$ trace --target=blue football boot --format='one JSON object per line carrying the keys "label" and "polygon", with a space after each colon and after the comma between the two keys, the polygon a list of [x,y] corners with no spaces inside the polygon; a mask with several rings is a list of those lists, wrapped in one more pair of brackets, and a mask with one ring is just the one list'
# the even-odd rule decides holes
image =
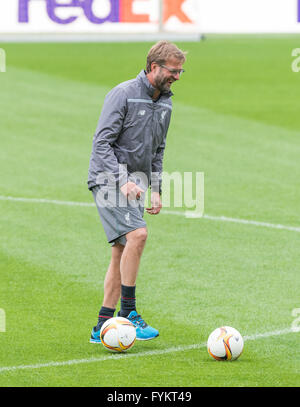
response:
{"label": "blue football boot", "polygon": [[[135,310],[130,312],[130,314],[126,317],[136,328],[136,339],[139,340],[145,340],[143,341],[150,340],[156,338],[159,334],[158,330],[148,325],[138,313]],[[118,312],[118,316],[120,316],[120,312]]]}
{"label": "blue football boot", "polygon": [[102,343],[100,337],[100,328],[97,332],[96,328],[98,327],[93,327],[91,334],[90,343]]}

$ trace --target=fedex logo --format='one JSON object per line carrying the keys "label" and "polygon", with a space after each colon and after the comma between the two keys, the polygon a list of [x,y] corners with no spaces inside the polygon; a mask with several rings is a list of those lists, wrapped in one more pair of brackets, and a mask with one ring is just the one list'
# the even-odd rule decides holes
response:
{"label": "fedex logo", "polygon": [[[142,2],[146,3],[152,0],[40,0],[44,1],[48,17],[54,22],[58,24],[71,24],[79,17],[72,14],[71,8],[78,8],[82,9],[85,16],[92,24],[102,24],[106,22],[117,23],[150,23],[150,18],[149,14],[138,14],[134,13],[134,3]],[[182,9],[182,5],[187,0],[163,0],[163,21],[165,22],[171,17],[175,16],[180,22],[187,23],[192,23],[192,22]],[[21,23],[29,23],[30,15],[30,5],[34,0],[18,0],[18,21]],[[100,17],[96,15],[94,6],[96,1],[100,7],[103,1],[109,4],[109,13],[104,17]],[[58,10],[62,8],[70,10],[70,15],[64,18],[58,15]]]}

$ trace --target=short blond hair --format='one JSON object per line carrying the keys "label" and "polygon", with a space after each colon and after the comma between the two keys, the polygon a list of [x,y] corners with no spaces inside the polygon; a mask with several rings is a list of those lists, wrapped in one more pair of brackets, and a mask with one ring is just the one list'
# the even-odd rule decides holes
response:
{"label": "short blond hair", "polygon": [[150,50],[147,56],[147,60],[146,71],[148,74],[151,70],[151,63],[155,62],[160,65],[165,64],[168,59],[173,58],[177,59],[181,62],[184,63],[186,59],[187,52],[182,50],[178,48],[175,44],[165,40],[162,40],[153,45]]}

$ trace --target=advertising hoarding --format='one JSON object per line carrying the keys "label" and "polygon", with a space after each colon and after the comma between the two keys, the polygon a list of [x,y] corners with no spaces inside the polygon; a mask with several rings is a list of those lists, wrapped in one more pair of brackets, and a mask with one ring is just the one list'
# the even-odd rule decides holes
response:
{"label": "advertising hoarding", "polygon": [[300,33],[300,0],[0,0],[0,34],[34,35],[41,34],[72,34],[77,35],[96,34],[100,37],[104,34],[130,34],[195,33]]}

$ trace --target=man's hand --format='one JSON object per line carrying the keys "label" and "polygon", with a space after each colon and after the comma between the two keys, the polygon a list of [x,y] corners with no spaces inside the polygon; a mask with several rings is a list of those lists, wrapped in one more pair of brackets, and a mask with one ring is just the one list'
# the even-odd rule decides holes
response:
{"label": "man's hand", "polygon": [[159,213],[162,207],[162,203],[161,201],[160,194],[157,192],[152,192],[151,195],[151,203],[152,207],[150,208],[146,208],[147,213],[152,214],[150,215],[155,215]]}
{"label": "man's hand", "polygon": [[120,189],[124,196],[128,198],[130,200],[140,199],[141,195],[144,191],[137,185],[133,182],[129,181],[120,188]]}

